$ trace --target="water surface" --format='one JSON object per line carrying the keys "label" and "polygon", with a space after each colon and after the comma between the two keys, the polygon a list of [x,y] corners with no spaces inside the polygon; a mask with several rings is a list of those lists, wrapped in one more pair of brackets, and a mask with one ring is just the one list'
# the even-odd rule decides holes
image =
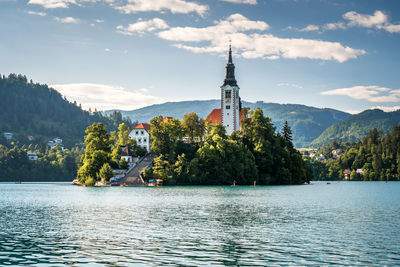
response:
{"label": "water surface", "polygon": [[0,183],[0,265],[39,265],[43,266],[72,265],[159,265],[322,265],[400,265],[400,182],[333,182],[329,184],[316,182],[309,185],[298,186],[252,187],[171,187],[149,188],[87,188],[72,186],[65,183],[42,183],[10,184]]}

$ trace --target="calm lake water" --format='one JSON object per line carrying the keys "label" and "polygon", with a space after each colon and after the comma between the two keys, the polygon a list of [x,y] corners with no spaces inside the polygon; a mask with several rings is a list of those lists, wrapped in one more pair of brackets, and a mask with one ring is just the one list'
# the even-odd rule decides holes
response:
{"label": "calm lake water", "polygon": [[332,265],[400,265],[400,182],[334,182],[330,184],[315,182],[310,185],[297,186],[253,187],[178,187],[146,188],[82,188],[63,183],[44,183],[10,184],[0,183],[0,265],[40,265],[44,266],[71,265],[182,265]]}

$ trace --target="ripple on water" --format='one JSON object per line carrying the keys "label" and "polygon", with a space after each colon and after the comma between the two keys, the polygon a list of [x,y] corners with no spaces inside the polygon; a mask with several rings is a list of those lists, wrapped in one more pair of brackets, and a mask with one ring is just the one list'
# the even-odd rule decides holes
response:
{"label": "ripple on water", "polygon": [[333,183],[329,186],[320,182],[309,186],[263,187],[183,187],[147,188],[83,188],[55,182],[55,184],[0,184],[0,265],[45,265],[54,266],[67,264],[80,265],[94,264],[109,265],[220,265],[344,265],[400,265],[400,212],[400,183]]}

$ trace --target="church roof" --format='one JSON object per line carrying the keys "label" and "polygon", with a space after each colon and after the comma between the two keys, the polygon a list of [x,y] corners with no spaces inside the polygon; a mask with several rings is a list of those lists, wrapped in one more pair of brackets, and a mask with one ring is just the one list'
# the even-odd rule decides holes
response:
{"label": "church roof", "polygon": [[217,109],[213,109],[209,115],[208,115],[206,119],[209,123],[213,124],[217,124],[217,123],[221,124],[222,123],[221,120],[221,108],[215,108]]}
{"label": "church roof", "polygon": [[[222,108],[215,108],[217,109],[213,109],[208,116],[207,115],[206,121],[212,124],[222,124],[221,109]],[[241,120],[246,117],[245,114],[244,110],[241,110],[239,114],[240,118],[239,119]]]}
{"label": "church roof", "polygon": [[163,123],[168,121],[169,120],[173,119],[173,117],[167,116],[165,117],[164,117],[162,121]]}
{"label": "church roof", "polygon": [[149,124],[145,122],[146,123],[141,123],[134,127],[134,129],[145,129],[148,133],[150,130],[150,124]]}

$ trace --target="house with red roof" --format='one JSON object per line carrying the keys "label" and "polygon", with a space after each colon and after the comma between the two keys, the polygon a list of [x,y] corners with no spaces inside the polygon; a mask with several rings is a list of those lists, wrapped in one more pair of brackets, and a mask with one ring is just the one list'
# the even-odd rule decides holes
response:
{"label": "house with red roof", "polygon": [[141,123],[134,127],[130,133],[129,136],[133,139],[135,139],[138,145],[144,148],[149,152],[150,150],[150,146],[151,142],[150,137],[150,124],[146,123]]}

